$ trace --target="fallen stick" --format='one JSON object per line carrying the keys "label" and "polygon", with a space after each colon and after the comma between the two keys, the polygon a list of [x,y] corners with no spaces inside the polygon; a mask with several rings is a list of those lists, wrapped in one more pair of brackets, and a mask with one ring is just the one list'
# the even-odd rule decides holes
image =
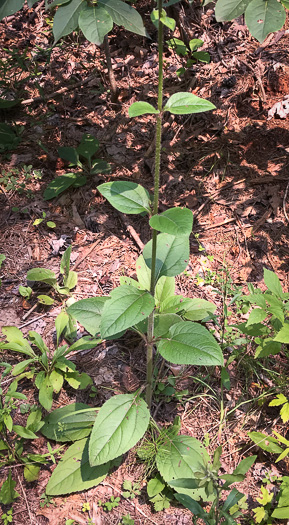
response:
{"label": "fallen stick", "polygon": [[136,243],[137,245],[140,249],[142,251],[144,247],[144,245],[141,240],[138,234],[128,220],[124,215],[119,213],[119,216],[124,224],[125,224],[127,230]]}
{"label": "fallen stick", "polygon": [[80,265],[86,258],[92,252],[96,246],[100,243],[101,239],[99,239],[93,243],[90,247],[86,254],[81,258],[74,264],[73,269],[74,270],[80,266]]}
{"label": "fallen stick", "polygon": [[94,75],[90,75],[89,77],[73,84],[74,85],[67,86],[59,89],[51,93],[44,96],[39,96],[34,98],[23,100],[21,101],[21,105],[25,106],[28,105],[39,102],[46,102],[54,98],[55,97],[77,88],[81,86],[86,84],[96,76]]}

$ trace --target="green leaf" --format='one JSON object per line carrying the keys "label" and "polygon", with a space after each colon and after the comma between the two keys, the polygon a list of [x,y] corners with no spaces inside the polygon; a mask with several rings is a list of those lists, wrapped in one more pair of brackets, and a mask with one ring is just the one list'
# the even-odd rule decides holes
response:
{"label": "green leaf", "polygon": [[183,41],[176,38],[173,38],[167,41],[167,43],[168,47],[174,49],[176,53],[180,56],[184,56],[188,54],[188,50],[186,46]]}
{"label": "green leaf", "polygon": [[93,336],[99,333],[100,329],[100,324],[101,316],[104,306],[105,302],[110,299],[107,297],[92,297],[94,298],[83,299],[76,302],[67,308],[67,312],[73,317]]}
{"label": "green leaf", "polygon": [[276,398],[272,400],[269,404],[269,406],[279,406],[283,404],[288,402],[287,398],[282,394],[278,394]]}
{"label": "green leaf", "polygon": [[170,277],[162,276],[157,282],[155,289],[155,298],[157,306],[158,306],[163,303],[166,299],[172,296],[174,296],[175,290],[175,279],[174,277]]}
{"label": "green leaf", "polygon": [[144,434],[149,424],[150,414],[146,403],[136,394],[123,394],[114,396],[104,403],[100,410],[95,422],[90,438],[89,449],[89,458],[91,466],[100,465],[123,454],[132,448],[141,438]]}
{"label": "green leaf", "polygon": [[69,187],[74,186],[80,178],[77,173],[66,173],[66,174],[56,177],[46,188],[43,195],[44,200],[50,200],[56,197],[69,188]]}
{"label": "green leaf", "polygon": [[277,334],[274,339],[274,341],[287,344],[289,343],[289,323],[285,322],[281,329]]}
{"label": "green leaf", "polygon": [[45,0],[45,8],[47,9],[60,5],[64,4],[69,2],[71,0],[52,0],[52,3],[51,0]]}
{"label": "green leaf", "polygon": [[39,475],[40,468],[41,467],[33,464],[29,464],[31,465],[25,465],[24,470],[24,478],[25,478],[27,482],[32,482],[37,480]]}
{"label": "green leaf", "polygon": [[83,350],[87,349],[94,348],[103,341],[99,338],[95,339],[88,336],[85,336],[75,342],[74,344],[70,346],[69,351],[69,352]]}
{"label": "green leaf", "polygon": [[[270,290],[276,296],[281,298],[283,293],[282,287],[279,279],[275,273],[265,268],[264,269],[264,281],[269,291]],[[268,1],[264,0],[264,4],[268,3],[266,2]],[[279,3],[278,6],[280,5]]]}
{"label": "green leaf", "polygon": [[208,515],[203,509],[200,504],[189,496],[188,495],[180,494],[174,494],[175,497],[183,506],[191,511],[193,515],[204,519],[205,523],[208,523],[206,517],[208,517]]}
{"label": "green leaf", "polygon": [[188,236],[192,233],[193,219],[193,215],[190,209],[184,208],[175,207],[167,210],[161,214],[152,216],[149,222],[150,226],[154,229],[158,231],[176,236]]}
{"label": "green leaf", "polygon": [[281,29],[285,23],[286,17],[286,13],[284,7],[276,0],[252,0],[249,4],[245,12],[245,21],[251,34],[260,42],[262,43],[268,34]]}
{"label": "green leaf", "polygon": [[24,372],[24,371],[31,362],[32,364],[35,360],[35,358],[31,358],[33,359],[28,359],[21,362],[14,366],[12,372],[12,376],[16,376]]}
{"label": "green leaf", "polygon": [[27,280],[30,281],[43,282],[49,285],[53,285],[57,283],[57,279],[55,273],[52,271],[48,269],[42,268],[36,268],[29,270],[27,273]]}
{"label": "green leaf", "polygon": [[86,490],[97,485],[103,481],[107,475],[110,467],[112,466],[111,463],[106,463],[100,466],[95,467],[91,467],[89,463],[88,450],[88,439],[86,438],[77,442],[70,446],[57,466],[48,482],[46,489],[46,494],[53,496],[65,494],[69,494],[73,492]]}
{"label": "green leaf", "polygon": [[35,357],[35,354],[28,342],[23,336],[22,332],[17,327],[13,326],[2,326],[2,331],[8,342],[9,343],[0,343],[0,348],[4,349],[8,349],[22,353],[23,353],[31,357]]}
{"label": "green leaf", "polygon": [[146,319],[153,310],[155,305],[154,299],[151,294],[144,290],[139,290],[128,285],[123,285],[112,291],[110,295],[111,299],[106,302],[103,309],[101,318],[100,327],[101,336],[103,339],[112,336],[129,328],[143,320]]}
{"label": "green leaf", "polygon": [[189,47],[191,51],[191,52],[195,52],[198,48],[202,47],[204,43],[204,41],[200,39],[191,39],[189,43]]}
{"label": "green leaf", "polygon": [[204,366],[211,366],[218,365],[223,366],[223,358],[222,351],[215,339],[208,330],[199,324],[188,321],[183,321],[176,324],[170,328],[168,337],[162,339],[158,345],[158,349],[163,358],[174,364],[186,364]]}
{"label": "green leaf", "polygon": [[230,385],[231,385],[229,372],[228,371],[225,367],[222,367],[221,374],[221,382],[222,386],[228,390],[230,390]]}
{"label": "green leaf", "polygon": [[286,402],[282,407],[280,411],[280,416],[284,424],[285,423],[289,420],[289,402]]}
{"label": "green leaf", "polygon": [[[163,25],[167,26],[171,31],[175,31],[176,23],[174,19],[167,16],[166,12],[163,8],[162,10],[162,14],[160,19]],[[152,22],[155,26],[157,29],[159,25],[159,13],[158,9],[154,9],[151,13],[150,17]]]}
{"label": "green leaf", "polygon": [[243,459],[237,466],[233,472],[234,475],[241,475],[245,476],[245,475],[249,470],[252,466],[257,458],[257,455],[253,455]]}
{"label": "green leaf", "polygon": [[198,321],[208,317],[209,314],[213,314],[216,310],[216,306],[212,303],[203,299],[196,298],[190,299],[186,303],[185,312],[184,317],[189,320],[194,321]]}
{"label": "green leaf", "polygon": [[[206,450],[198,440],[192,437],[184,435],[177,435],[172,438],[168,437],[164,443],[159,447],[156,456],[157,467],[164,480],[169,484],[172,480],[180,478],[195,478],[195,473],[201,470],[206,465],[209,460],[209,456]],[[199,498],[201,493],[197,492],[201,489],[187,489],[181,488],[179,489],[175,487],[177,491],[194,497]]]}
{"label": "green leaf", "polygon": [[33,222],[33,226],[37,226],[43,222],[44,220],[43,218],[39,218],[37,219]]}
{"label": "green leaf", "polygon": [[68,276],[70,267],[70,260],[72,248],[71,244],[65,251],[62,256],[61,258],[60,269],[60,273],[66,277]]}
{"label": "green leaf", "polygon": [[128,113],[130,118],[140,116],[144,114],[160,114],[159,110],[155,109],[150,103],[144,102],[134,102],[129,108]]}
{"label": "green leaf", "polygon": [[215,106],[211,102],[204,99],[200,98],[195,95],[191,93],[185,92],[180,92],[172,95],[168,100],[163,109],[163,111],[168,111],[173,114],[193,114],[207,111],[215,109]]}
{"label": "green leaf", "polygon": [[5,505],[8,505],[12,503],[20,495],[13,489],[15,489],[16,483],[12,478],[11,474],[11,470],[9,470],[8,477],[4,482],[0,490],[0,502]]}
{"label": "green leaf", "polygon": [[[173,325],[177,323],[182,322],[182,319],[176,314],[171,313],[169,314],[154,314],[154,337],[157,338],[167,336],[169,332],[169,328]],[[136,328],[143,333],[147,333],[148,323],[148,319],[137,324]]]}
{"label": "green leaf", "polygon": [[163,313],[178,313],[179,315],[183,315],[189,307],[191,304],[192,299],[188,298],[183,297],[185,296],[180,295],[177,295],[169,297],[162,302],[160,306],[160,311]]}
{"label": "green leaf", "polygon": [[13,427],[12,429],[16,434],[25,439],[38,439],[38,437],[35,433],[28,429],[22,426],[18,425],[13,425]]}
{"label": "green leaf", "polygon": [[[184,271],[189,261],[189,239],[186,237],[177,237],[163,233],[157,236],[156,270],[155,275],[156,282],[163,275],[172,277],[177,275]],[[152,240],[145,245],[143,252],[143,256],[146,264],[151,270],[152,258]]]}
{"label": "green leaf", "polygon": [[143,255],[140,255],[136,262],[136,270],[137,276],[139,283],[143,289],[150,290],[151,275],[151,271],[146,264]]}
{"label": "green leaf", "polygon": [[90,433],[97,414],[97,409],[91,409],[88,405],[81,403],[74,403],[55,410],[50,414],[44,418],[44,425],[41,429],[41,432],[46,438],[60,442],[75,441],[87,437]]}
{"label": "green leaf", "polygon": [[165,484],[159,475],[157,475],[157,476],[151,479],[150,480],[147,485],[147,493],[149,497],[150,498],[151,498],[160,493],[165,488]]}
{"label": "green leaf", "polygon": [[239,492],[236,488],[233,488],[227,498],[224,502],[223,504],[222,511],[225,512],[229,511],[243,496],[243,494]]}
{"label": "green leaf", "polygon": [[73,165],[77,165],[79,160],[79,157],[75,148],[71,147],[59,147],[58,149],[58,153],[59,157],[69,162]]}
{"label": "green leaf", "polygon": [[120,285],[125,285],[132,286],[139,289],[140,290],[144,289],[140,284],[139,282],[129,277],[125,276],[120,276],[119,279]]}
{"label": "green leaf", "polygon": [[[92,160],[91,159],[99,149],[99,141],[93,135],[89,134],[84,134],[79,145],[77,149],[78,154],[82,157],[88,160]],[[97,17],[101,23],[105,24],[105,20],[103,23],[99,14],[100,9],[102,12],[103,10],[102,8],[94,7],[93,9],[95,13],[92,15]],[[79,21],[83,17],[83,13],[87,12],[86,6],[81,13]],[[86,37],[88,40],[90,38]]]}
{"label": "green leaf", "polygon": [[53,387],[48,376],[47,375],[41,383],[41,385],[39,389],[39,401],[42,406],[48,411],[50,411],[52,406],[53,398]]}
{"label": "green leaf", "polygon": [[218,0],[215,7],[215,12],[216,20],[219,22],[232,20],[238,17],[244,13],[251,0]]}
{"label": "green leaf", "polygon": [[13,14],[22,8],[24,3],[24,0],[0,0],[0,21],[4,18]]}
{"label": "green leaf", "polygon": [[248,320],[246,324],[246,327],[259,323],[263,323],[262,322],[268,315],[268,313],[264,310],[260,308],[256,308],[252,310],[249,316]]}
{"label": "green leaf", "polygon": [[40,303],[44,305],[49,306],[53,304],[54,304],[54,299],[46,295],[38,295],[37,298],[39,302]]}
{"label": "green leaf", "polygon": [[97,174],[102,173],[104,174],[109,173],[111,172],[111,168],[109,164],[105,161],[100,159],[97,159],[93,160],[91,169],[90,170],[90,174]]}
{"label": "green leaf", "polygon": [[80,14],[79,19],[79,27],[83,33],[86,38],[91,42],[99,46],[103,43],[104,37],[110,32],[113,27],[113,22],[112,18],[108,12],[102,7],[86,5]]}
{"label": "green leaf", "polygon": [[57,337],[57,348],[59,344],[59,340],[69,321],[69,316],[63,311],[56,317],[55,321],[55,325]]}
{"label": "green leaf", "polygon": [[129,214],[139,214],[145,212],[150,212],[150,197],[148,192],[142,186],[132,182],[120,181],[105,183],[98,186],[98,189],[103,196],[109,201],[111,205],[119,211]]}
{"label": "green leaf", "polygon": [[276,453],[280,454],[283,450],[278,443],[278,440],[271,436],[269,436],[260,432],[248,432],[248,435],[252,441],[262,449],[270,453]]}
{"label": "green leaf", "polygon": [[119,0],[99,0],[98,5],[103,7],[109,13],[113,20],[116,25],[121,25],[127,30],[140,35],[146,36],[146,31],[141,17],[139,13],[134,8],[123,2]]}
{"label": "green leaf", "polygon": [[63,385],[64,380],[63,375],[55,370],[52,370],[52,371],[49,376],[51,384],[55,393],[59,393]]}
{"label": "green leaf", "polygon": [[273,512],[271,515],[273,518],[284,520],[285,519],[289,519],[289,506],[285,506],[287,507],[277,507]]}
{"label": "green leaf", "polygon": [[78,276],[76,272],[74,271],[69,271],[68,275],[66,279],[64,279],[64,286],[71,290],[77,285],[78,280]]}
{"label": "green leaf", "polygon": [[56,226],[56,224],[55,223],[51,221],[47,221],[46,226],[47,224],[47,227],[51,228],[55,228]]}
{"label": "green leaf", "polygon": [[54,44],[62,37],[68,35],[78,27],[78,20],[80,12],[84,8],[84,4],[83,0],[71,0],[70,2],[59,8],[57,10],[54,17],[53,26]]}
{"label": "green leaf", "polygon": [[193,57],[194,59],[204,63],[210,63],[210,54],[206,52],[202,51],[197,51],[193,53]]}

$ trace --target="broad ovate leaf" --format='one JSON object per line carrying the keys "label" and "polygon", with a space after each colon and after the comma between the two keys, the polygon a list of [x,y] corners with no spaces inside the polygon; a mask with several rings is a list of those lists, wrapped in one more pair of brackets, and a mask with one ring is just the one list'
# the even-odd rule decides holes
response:
{"label": "broad ovate leaf", "polygon": [[49,285],[53,285],[57,283],[57,281],[56,276],[54,272],[48,269],[42,268],[36,268],[29,270],[27,273],[27,281],[30,281],[43,282]]}
{"label": "broad ovate leaf", "polygon": [[219,22],[232,20],[238,17],[244,13],[251,0],[218,0],[216,4],[215,11],[216,20]]}
{"label": "broad ovate leaf", "polygon": [[136,102],[131,105],[128,112],[130,118],[140,116],[144,114],[160,114],[159,110],[155,109],[150,103],[146,102],[143,102],[139,101],[141,102]]}
{"label": "broad ovate leaf", "polygon": [[142,36],[146,36],[146,31],[141,17],[134,7],[131,6],[120,0],[98,0],[98,5],[103,8],[109,13],[113,20],[116,25],[121,25],[127,30]]}
{"label": "broad ovate leaf", "polygon": [[[177,275],[184,271],[189,261],[189,239],[185,236],[176,237],[165,233],[162,233],[157,236],[156,270],[155,274],[156,282],[162,275],[172,277]],[[152,258],[152,240],[145,245],[143,252],[143,256],[146,264],[151,270]]]}
{"label": "broad ovate leaf", "polygon": [[188,321],[183,321],[172,326],[169,331],[169,336],[162,339],[158,346],[159,351],[163,358],[174,364],[181,364],[205,366],[223,366],[224,361],[221,348],[215,339],[206,328],[196,323]]}
{"label": "broad ovate leaf", "polygon": [[83,33],[86,38],[91,42],[97,45],[102,45],[105,35],[109,33],[113,26],[113,21],[110,15],[103,7],[93,6],[86,4],[84,8],[80,13],[79,18],[79,27]]}
{"label": "broad ovate leaf", "polygon": [[54,17],[53,26],[54,44],[62,37],[68,35],[78,27],[78,20],[81,10],[85,7],[86,3],[81,0],[71,0],[70,2],[58,8],[56,12]]}
{"label": "broad ovate leaf", "polygon": [[[99,140],[91,134],[84,134],[78,147],[77,148],[77,153],[82,157],[88,160],[90,160],[95,154],[98,151],[99,147]],[[82,10],[80,17],[81,15],[82,17],[83,11]],[[98,13],[98,10],[95,12]]]}
{"label": "broad ovate leaf", "polygon": [[191,321],[198,321],[203,319],[214,313],[217,307],[212,303],[206,300],[198,298],[194,298],[187,301],[186,310],[184,316],[187,319]]}
{"label": "broad ovate leaf", "polygon": [[260,42],[262,43],[268,34],[276,31],[282,28],[286,19],[286,13],[284,7],[276,0],[252,0],[249,4],[245,12],[245,21],[251,34]]}
{"label": "broad ovate leaf", "polygon": [[97,409],[92,410],[88,405],[81,403],[74,403],[55,410],[50,414],[44,418],[44,424],[40,432],[47,438],[55,441],[62,442],[75,441],[87,437],[90,433],[96,417],[97,415]]}
{"label": "broad ovate leaf", "polygon": [[24,3],[24,0],[0,0],[0,21],[4,18],[13,14],[22,8]]}
{"label": "broad ovate leaf", "polygon": [[[195,473],[199,471],[206,466],[210,458],[204,446],[195,438],[184,435],[177,435],[172,437],[168,437],[164,443],[158,449],[156,457],[156,461],[159,472],[165,481],[169,484],[171,480],[182,478],[195,478]],[[177,492],[189,495],[195,499],[199,499],[201,495],[205,499],[205,491],[198,489],[187,489],[174,487]]]}
{"label": "broad ovate leaf", "polygon": [[50,478],[46,488],[46,494],[53,496],[72,493],[78,491],[83,491],[95,486],[102,482],[107,475],[110,467],[112,466],[110,462],[96,467],[91,467],[89,463],[88,450],[88,438],[85,438],[71,445],[65,453]]}
{"label": "broad ovate leaf", "polygon": [[192,233],[193,219],[193,215],[190,209],[184,208],[175,207],[167,210],[160,214],[152,216],[149,222],[152,228],[158,231],[176,236],[188,236]]}
{"label": "broad ovate leaf", "polygon": [[191,93],[185,92],[180,92],[172,95],[168,100],[163,109],[164,111],[168,111],[173,114],[193,114],[207,111],[215,109],[215,106],[211,102],[201,98]]}
{"label": "broad ovate leaf", "polygon": [[150,197],[148,191],[140,185],[127,181],[117,181],[115,182],[105,183],[98,186],[98,189],[103,196],[109,201],[112,206],[123,213],[130,214],[139,214],[145,212],[150,212]]}
{"label": "broad ovate leaf", "polygon": [[156,305],[158,306],[169,297],[174,296],[175,290],[175,279],[174,277],[170,277],[162,276],[158,281],[155,288],[155,295]]}
{"label": "broad ovate leaf", "polygon": [[143,320],[146,319],[153,310],[155,305],[154,299],[148,291],[144,290],[140,290],[134,287],[127,285],[122,285],[111,292],[110,298],[105,304],[102,313],[100,325],[101,338],[106,338],[124,331]]}
{"label": "broad ovate leaf", "polygon": [[70,187],[74,186],[82,180],[86,179],[85,177],[81,177],[76,173],[67,173],[57,177],[50,183],[48,185],[45,190],[43,195],[45,200],[50,200],[56,197]]}
{"label": "broad ovate leaf", "polygon": [[142,437],[146,431],[149,423],[150,415],[147,405],[137,394],[124,394],[111,397],[101,408],[97,417],[91,434],[89,446],[89,460],[91,466],[101,465],[123,454],[132,448]]}
{"label": "broad ovate leaf", "polygon": [[67,308],[67,313],[74,318],[93,336],[99,334],[100,328],[100,321],[105,302],[110,298],[106,297],[93,297],[91,298],[83,299],[76,302]]}
{"label": "broad ovate leaf", "polygon": [[[280,281],[277,275],[273,272],[265,268],[264,269],[264,281],[268,289],[269,290],[275,295],[279,297],[282,297],[283,293],[282,286]],[[268,296],[268,300],[270,299]]]}

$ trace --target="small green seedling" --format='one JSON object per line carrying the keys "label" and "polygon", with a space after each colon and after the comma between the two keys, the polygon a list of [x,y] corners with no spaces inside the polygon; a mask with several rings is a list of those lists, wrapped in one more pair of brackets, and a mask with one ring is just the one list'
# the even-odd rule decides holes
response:
{"label": "small green seedling", "polygon": [[134,482],[136,483],[133,483],[129,480],[124,480],[124,481],[122,486],[124,490],[122,493],[123,498],[134,499],[135,497],[140,495],[140,483]]}
{"label": "small green seedling", "polygon": [[[65,251],[61,259],[60,268],[61,283],[59,285],[57,275],[51,270],[43,268],[34,268],[28,271],[27,276],[27,281],[42,283],[53,288],[58,295],[63,296],[69,296],[71,291],[77,284],[77,272],[70,270],[70,260],[72,247],[70,245]],[[48,306],[54,304],[54,299],[47,295],[42,294],[37,297],[39,303]],[[22,291],[24,291],[24,287],[21,287]],[[32,290],[29,286],[28,290]]]}
{"label": "small green seedling", "polygon": [[43,211],[42,214],[42,218],[38,218],[33,222],[33,226],[38,226],[42,223],[45,222],[45,223],[47,227],[52,229],[56,227],[56,224],[52,221],[46,221],[47,214]]}
{"label": "small green seedling", "polygon": [[78,168],[80,171],[76,173],[67,173],[56,178],[48,185],[44,192],[44,199],[49,200],[59,195],[67,189],[71,187],[75,188],[80,187],[86,184],[88,176],[106,173],[110,173],[110,166],[106,161],[94,157],[99,148],[99,142],[96,138],[89,134],[84,134],[80,144],[77,148],[71,147],[61,147],[58,149],[58,153],[61,158],[69,162],[69,166]]}
{"label": "small green seedling", "polygon": [[8,525],[13,522],[13,508],[12,508],[7,511],[7,512],[2,514],[1,517],[1,518],[3,521],[3,525]]}
{"label": "small green seedling", "polygon": [[11,504],[16,499],[19,497],[19,493],[15,490],[16,483],[17,482],[12,479],[11,469],[10,468],[7,478],[2,485],[1,489],[0,490],[0,503],[7,505]]}
{"label": "small green seedling", "polygon": [[28,286],[29,287],[25,287],[21,285],[20,285],[18,289],[20,295],[29,301],[31,297],[33,292],[32,288]]}
{"label": "small green seedling", "polygon": [[176,38],[173,38],[167,41],[168,47],[174,50],[178,56],[186,58],[186,63],[182,67],[177,70],[177,75],[180,76],[185,74],[186,70],[199,61],[199,62],[208,63],[210,62],[210,56],[208,52],[198,51],[199,48],[203,46],[204,42],[200,39],[192,39],[189,43],[189,47],[187,47],[183,41]]}
{"label": "small green seedling", "polygon": [[122,517],[121,525],[134,525],[135,523],[135,521],[131,518],[130,514],[127,514]]}
{"label": "small green seedling", "polygon": [[98,505],[102,507],[105,512],[109,512],[113,509],[119,506],[120,501],[120,497],[116,497],[112,496],[111,497],[108,501],[104,502],[103,502],[100,500],[99,499]]}
{"label": "small green seedling", "polygon": [[[71,387],[77,389],[83,389],[93,382],[86,373],[80,373],[76,371],[76,365],[65,357],[70,352],[74,350],[94,347],[99,341],[98,339],[84,338],[77,341],[69,348],[67,344],[60,346],[60,339],[69,322],[69,315],[62,311],[57,317],[55,321],[56,334],[57,339],[55,351],[49,350],[42,338],[36,331],[30,331],[27,340],[23,335],[21,331],[17,328],[12,326],[3,327],[2,331],[6,338],[7,342],[0,343],[0,349],[12,350],[26,355],[28,358],[15,365],[12,371],[12,375],[20,379],[24,377],[33,378],[35,375],[35,385],[39,391],[39,402],[46,410],[50,411],[53,400],[53,393],[59,393],[63,385],[65,379]],[[29,368],[28,372],[25,371]]]}
{"label": "small green seedling", "polygon": [[288,398],[287,398],[282,394],[278,394],[275,399],[272,400],[269,404],[269,406],[282,406],[280,410],[280,416],[284,424],[285,423],[289,420],[289,403]]}

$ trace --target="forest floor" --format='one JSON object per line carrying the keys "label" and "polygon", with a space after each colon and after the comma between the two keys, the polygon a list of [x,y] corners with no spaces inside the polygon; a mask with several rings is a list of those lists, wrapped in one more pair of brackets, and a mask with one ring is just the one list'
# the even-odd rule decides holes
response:
{"label": "forest floor", "polygon": [[[29,302],[19,295],[19,285],[27,286],[26,272],[33,267],[49,268],[58,275],[61,255],[67,246],[72,245],[72,269],[77,268],[78,284],[72,295],[76,299],[109,294],[123,274],[134,278],[136,260],[150,235],[146,216],[122,216],[96,191],[99,183],[115,180],[134,181],[153,191],[154,116],[129,119],[128,110],[131,103],[141,99],[156,104],[158,72],[156,34],[144,4],[141,9],[151,41],[116,27],[109,38],[117,84],[120,90],[119,104],[111,104],[103,49],[91,44],[80,34],[69,36],[52,48],[51,20],[42,8],[35,13],[27,8],[0,23],[0,90],[23,100],[22,104],[8,111],[1,110],[2,120],[19,126],[21,140],[16,149],[1,154],[0,211],[0,250],[6,257],[1,269],[0,326],[14,325],[23,328],[24,335],[35,329],[51,345],[53,340],[54,321],[61,308],[60,301],[50,307],[36,306],[35,293]],[[238,290],[246,292],[248,281],[264,290],[263,267],[276,272],[285,292],[289,291],[288,271],[289,241],[288,231],[289,199],[287,195],[289,180],[289,120],[273,108],[289,93],[289,25],[260,44],[250,36],[242,19],[225,24],[216,23],[211,9],[203,10],[192,5],[179,8],[183,27],[189,38],[201,38],[211,57],[210,64],[196,64],[178,78],[176,71],[184,61],[165,45],[164,97],[179,91],[189,91],[214,103],[216,111],[190,116],[164,116],[160,198],[162,210],[174,206],[187,206],[195,215],[190,260],[186,271],[177,280],[177,293],[209,300],[216,304],[221,315],[224,296],[230,300]],[[278,409],[269,407],[265,397],[272,387],[272,374],[288,374],[288,362],[278,355],[261,367],[248,351],[230,366],[231,388],[224,396],[225,411],[232,412],[220,426],[220,372],[187,367],[176,383],[179,390],[188,389],[189,394],[178,401],[160,398],[153,407],[158,424],[171,423],[177,414],[181,417],[182,431],[201,440],[207,439],[211,453],[220,443],[223,447],[222,466],[225,472],[231,472],[250,449],[256,451],[246,433],[251,430],[275,429],[285,435]],[[121,466],[100,485],[83,493],[53,498],[49,505],[40,507],[40,499],[54,466],[41,469],[39,480],[29,484],[24,480],[22,467],[15,467],[19,497],[13,505],[14,523],[63,525],[69,519],[84,525],[88,524],[88,512],[82,512],[83,503],[90,503],[89,517],[94,524],[117,524],[128,513],[136,524],[191,524],[191,513],[172,501],[169,509],[156,513],[146,498],[144,466],[137,461],[133,451],[126,455]],[[128,336],[74,356],[78,369],[90,374],[98,391],[92,400],[89,389],[79,392],[67,387],[54,399],[53,408],[59,408],[76,400],[100,406],[111,394],[130,391],[125,374],[135,376],[142,383],[145,378],[145,359],[141,342]],[[110,175],[92,175],[84,187],[69,190],[50,202],[43,199],[44,188],[58,175],[73,171],[57,154],[59,146],[77,146],[86,132],[100,141],[100,157],[111,163]],[[239,488],[248,496],[249,508],[253,507],[260,492],[261,481],[268,472],[278,475],[286,474],[287,461],[274,464],[274,458],[259,451],[257,461]],[[97,502],[122,495],[122,482],[127,479],[141,482],[143,489],[140,496],[133,500],[121,499],[119,506],[106,514]],[[44,213],[57,225],[52,231],[43,222],[37,227],[32,223]],[[22,383],[22,391],[33,404],[35,393],[28,379]],[[33,445],[35,451],[46,450],[46,440],[42,436]],[[17,363],[17,357],[6,352],[2,360]],[[2,468],[1,480],[7,476],[7,467]],[[263,405],[256,400],[264,394]],[[172,372],[167,368],[163,381]]]}

